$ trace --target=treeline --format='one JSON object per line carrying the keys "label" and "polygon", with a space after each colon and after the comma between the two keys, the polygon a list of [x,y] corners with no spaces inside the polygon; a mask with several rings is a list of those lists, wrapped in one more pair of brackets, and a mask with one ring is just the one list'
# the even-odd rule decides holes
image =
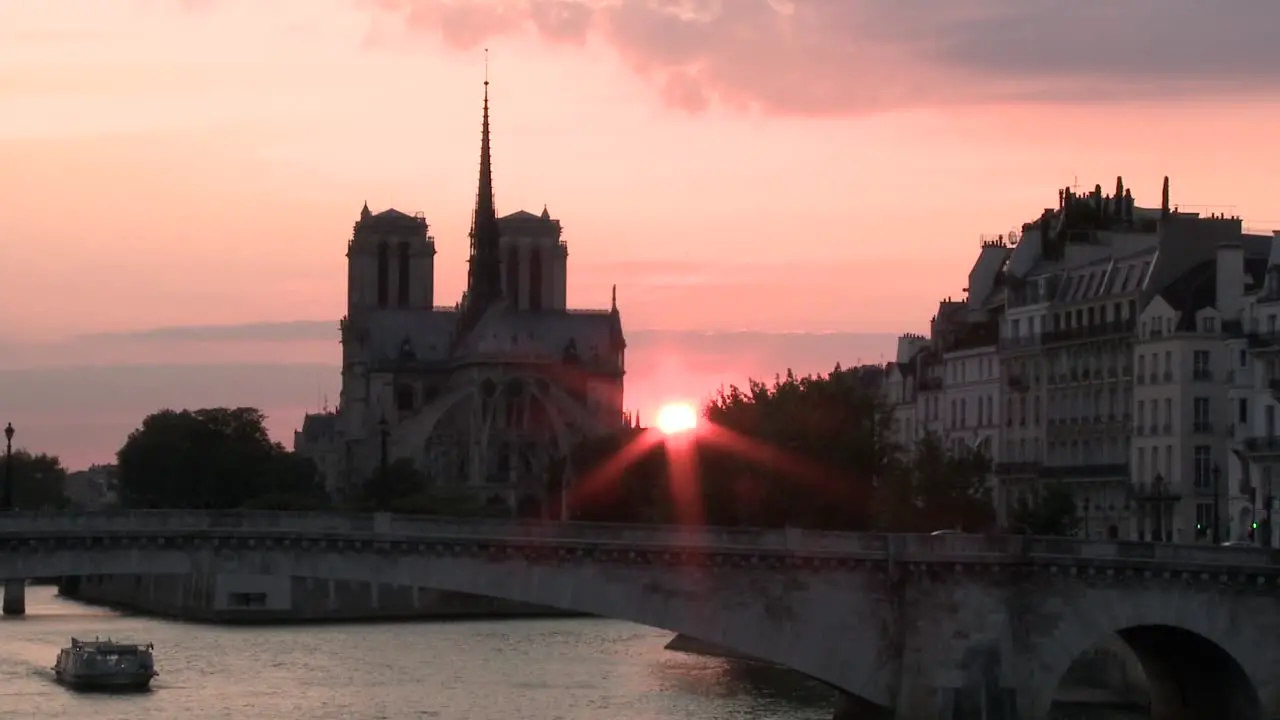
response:
{"label": "treeline", "polygon": [[512,508],[504,503],[498,507],[470,494],[446,494],[408,460],[399,460],[358,481],[353,491],[340,497],[331,497],[314,462],[272,441],[266,428],[266,417],[257,409],[248,407],[230,408],[221,407],[190,410],[164,410],[148,415],[117,452],[117,489],[121,506],[140,509],[281,510],[304,511],[331,510],[364,512],[381,511],[467,516],[511,516]]}
{"label": "treeline", "polygon": [[[799,377],[790,372],[769,384],[757,381],[720,391],[705,407],[705,425],[675,452],[667,443],[654,443],[635,453],[652,435],[638,429],[582,444],[569,460],[577,479],[570,506],[571,520],[662,523],[687,522],[691,516],[707,524],[730,526],[793,527],[854,531],[930,532],[943,529],[970,532],[1004,531],[1067,535],[1076,530],[1075,511],[1069,492],[1054,486],[1034,502],[1021,502],[1000,529],[992,495],[990,458],[975,448],[946,449],[939,437],[928,435],[907,448],[896,440],[892,409],[880,392],[880,367],[837,368],[829,374]],[[620,468],[618,458],[629,458]]]}
{"label": "treeline", "polygon": [[[13,450],[8,460],[9,468],[4,466],[5,458],[0,456],[0,484],[7,480],[12,483],[11,501],[13,509],[24,510],[56,510],[69,508],[70,501],[66,493],[66,481],[68,473],[57,456],[41,453],[36,453],[20,448]],[[0,494],[4,486],[0,485]]]}
{"label": "treeline", "polygon": [[[826,374],[800,377],[789,372],[768,384],[756,381],[719,391],[704,409],[704,424],[689,438],[668,445],[652,431],[634,429],[585,442],[550,464],[540,492],[526,492],[516,507],[447,482],[436,483],[404,459],[376,471],[339,500],[330,497],[313,462],[270,440],[262,413],[253,407],[157,411],[143,420],[117,453],[116,487],[121,505],[133,508],[162,508],[383,511],[461,516],[516,516],[554,520],[656,523],[701,523],[726,526],[791,527],[857,531],[929,532],[944,529],[971,532],[1009,531],[1048,535],[1071,535],[1079,525],[1070,493],[1052,486],[1040,497],[1020,502],[999,529],[992,495],[990,458],[974,448],[945,448],[939,438],[928,435],[907,448],[898,442],[891,408],[880,391],[880,367],[841,369]],[[65,471],[55,457],[14,452],[15,504],[18,508],[65,507]],[[558,479],[567,476],[572,484],[563,489]]]}

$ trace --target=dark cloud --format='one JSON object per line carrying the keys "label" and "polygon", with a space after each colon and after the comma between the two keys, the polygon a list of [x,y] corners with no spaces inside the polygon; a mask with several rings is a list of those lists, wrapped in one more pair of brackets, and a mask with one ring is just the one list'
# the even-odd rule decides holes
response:
{"label": "dark cloud", "polygon": [[73,341],[77,343],[91,343],[124,341],[143,342],[290,342],[314,340],[336,340],[338,336],[338,325],[336,321],[304,321],[296,321],[197,326],[174,326],[151,328],[133,331],[110,332],[79,335]]}
{"label": "dark cloud", "polygon": [[1081,101],[1195,96],[1272,94],[1280,88],[1280,45],[1272,36],[1280,24],[1280,3],[1270,0],[1126,0],[1122,2],[1063,2],[1056,0],[699,0],[361,0],[378,13],[459,47],[471,48],[498,36],[531,30],[549,42],[578,43],[595,36],[611,44],[631,69],[649,81],[669,104],[695,111],[714,103],[793,114],[847,114],[913,106],[1000,101]]}

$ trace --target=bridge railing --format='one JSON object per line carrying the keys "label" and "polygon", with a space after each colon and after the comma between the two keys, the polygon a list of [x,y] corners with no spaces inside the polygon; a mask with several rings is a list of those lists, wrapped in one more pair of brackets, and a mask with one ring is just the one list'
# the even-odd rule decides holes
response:
{"label": "bridge railing", "polygon": [[937,535],[829,532],[795,528],[769,529],[560,522],[374,514],[247,511],[131,510],[83,513],[13,511],[0,513],[0,533],[7,535],[68,533],[77,535],[122,532],[259,531],[273,533],[379,535],[429,539],[474,538],[478,540],[547,541],[629,547],[713,548],[741,551],[812,553],[907,561],[943,561],[949,558],[984,558],[994,562],[1119,560],[1157,567],[1161,565],[1255,567],[1280,567],[1280,552],[1264,548],[1247,548],[1020,536],[955,534]]}

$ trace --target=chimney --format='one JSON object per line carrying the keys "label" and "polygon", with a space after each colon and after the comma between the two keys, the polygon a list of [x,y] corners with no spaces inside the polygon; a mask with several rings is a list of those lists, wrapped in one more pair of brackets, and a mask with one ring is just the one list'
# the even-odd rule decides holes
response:
{"label": "chimney", "polygon": [[1216,289],[1215,306],[1225,320],[1236,320],[1242,310],[1245,278],[1243,249],[1238,237],[1222,241],[1218,244],[1216,256]]}

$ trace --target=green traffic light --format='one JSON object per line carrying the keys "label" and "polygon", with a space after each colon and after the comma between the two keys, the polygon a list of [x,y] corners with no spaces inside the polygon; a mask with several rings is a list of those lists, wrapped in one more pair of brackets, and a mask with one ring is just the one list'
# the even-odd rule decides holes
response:
{"label": "green traffic light", "polygon": [[1256,530],[1256,528],[1257,530],[1259,525],[1257,522],[1253,522],[1252,525],[1252,529]]}

